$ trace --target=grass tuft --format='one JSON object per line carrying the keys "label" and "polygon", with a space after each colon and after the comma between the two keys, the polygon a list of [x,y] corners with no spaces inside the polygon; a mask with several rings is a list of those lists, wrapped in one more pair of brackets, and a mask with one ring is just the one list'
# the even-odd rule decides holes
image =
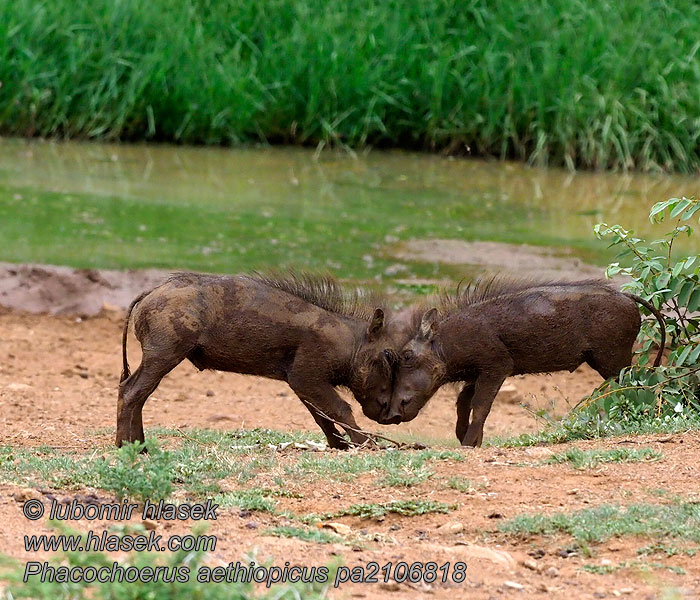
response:
{"label": "grass tuft", "polygon": [[167,140],[179,143],[228,144],[271,142],[348,147],[368,145],[414,147],[527,159],[535,163],[570,166],[694,170],[700,165],[696,108],[700,103],[700,68],[696,45],[700,19],[700,6],[690,0],[647,4],[629,0],[464,3],[452,1],[395,4],[364,0],[328,4],[318,0],[249,3],[200,0],[139,2],[10,0],[0,4],[0,77],[0,131],[4,134],[140,140]]}

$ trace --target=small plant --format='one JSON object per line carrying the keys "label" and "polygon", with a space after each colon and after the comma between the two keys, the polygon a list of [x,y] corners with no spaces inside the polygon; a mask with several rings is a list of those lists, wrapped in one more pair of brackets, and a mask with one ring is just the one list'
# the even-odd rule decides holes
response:
{"label": "small plant", "polygon": [[357,516],[364,519],[369,519],[382,520],[387,514],[392,513],[404,516],[414,516],[432,513],[447,513],[454,507],[440,502],[420,500],[407,500],[403,501],[395,501],[382,504],[375,503],[351,505],[347,508],[336,512],[323,515],[322,519],[334,518],[344,516]]}
{"label": "small plant", "polygon": [[591,450],[581,450],[577,448],[571,448],[564,452],[552,455],[544,463],[551,464],[569,463],[574,469],[587,469],[594,468],[603,463],[622,462],[644,462],[657,461],[663,459],[663,454],[651,448],[633,449]]}
{"label": "small plant", "polygon": [[268,529],[263,533],[278,537],[297,538],[306,541],[320,543],[342,543],[343,539],[340,537],[317,528],[303,528],[288,526],[281,526]]}
{"label": "small plant", "polygon": [[276,509],[276,501],[270,498],[271,492],[267,490],[253,488],[253,489],[238,490],[214,497],[214,499],[223,509],[232,506],[236,506],[243,510],[274,513]]}
{"label": "small plant", "polygon": [[408,470],[403,470],[389,473],[384,477],[377,480],[378,484],[385,487],[413,487],[424,482],[433,476],[434,472],[425,468],[421,468],[414,471]]}
{"label": "small plant", "polygon": [[447,487],[454,490],[464,493],[470,493],[474,491],[478,487],[483,487],[483,482],[478,483],[476,486],[472,480],[461,477],[451,477],[447,482]]}
{"label": "small plant", "polygon": [[522,536],[528,536],[536,534],[547,535],[558,533],[570,534],[579,543],[600,543],[614,536],[635,535],[660,539],[673,538],[689,540],[695,542],[700,541],[700,506],[692,501],[670,505],[638,504],[623,507],[604,505],[571,513],[520,515],[501,526],[501,531]]}
{"label": "small plant", "polygon": [[167,498],[173,491],[172,483],[175,478],[176,472],[171,453],[162,450],[154,439],[150,439],[143,443],[139,442],[127,443],[117,450],[113,459],[104,459],[97,466],[97,470],[100,480],[100,488],[115,492],[119,498],[127,497],[131,499],[142,500],[158,500]]}

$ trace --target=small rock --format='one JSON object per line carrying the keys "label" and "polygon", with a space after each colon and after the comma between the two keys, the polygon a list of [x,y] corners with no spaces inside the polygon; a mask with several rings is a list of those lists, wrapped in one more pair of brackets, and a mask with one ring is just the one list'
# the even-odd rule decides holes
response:
{"label": "small rock", "polygon": [[489,520],[490,519],[500,519],[504,518],[504,515],[500,513],[496,512],[493,512],[488,515]]}
{"label": "small rock", "polygon": [[7,389],[11,391],[24,391],[32,389],[30,385],[22,383],[11,383],[7,385]]}
{"label": "small rock", "polygon": [[619,590],[621,594],[632,594],[634,591],[634,589],[632,588],[622,588]]}
{"label": "small rock", "polygon": [[502,385],[497,395],[497,401],[510,403],[513,404],[519,404],[522,398],[516,387],[513,384],[507,383]]}
{"label": "small rock", "polygon": [[230,415],[226,414],[214,414],[210,416],[206,419],[210,422],[227,421],[232,421],[233,419]]}
{"label": "small rock", "polygon": [[250,517],[251,513],[252,512],[246,509],[244,509],[240,511],[239,512],[238,516],[241,518],[246,518]]}
{"label": "small rock", "polygon": [[156,530],[158,525],[159,524],[155,521],[147,519],[145,519],[141,522],[146,530]]}
{"label": "small rock", "polygon": [[23,503],[31,499],[41,499],[41,496],[38,491],[32,488],[23,488],[23,489],[13,494],[13,498],[16,502]]}
{"label": "small rock", "polygon": [[401,588],[399,584],[394,582],[389,582],[391,583],[381,583],[379,584],[379,588],[391,592],[400,591]]}
{"label": "small rock", "polygon": [[544,572],[547,576],[552,577],[558,577],[559,573],[558,569],[553,566],[548,567]]}
{"label": "small rock", "polygon": [[253,521],[250,521],[245,524],[245,526],[246,528],[251,529],[256,529],[259,527],[257,523]]}
{"label": "small rock", "polygon": [[323,528],[331,529],[336,533],[340,535],[348,535],[352,533],[352,528],[346,524],[335,522],[327,522],[322,525]]}
{"label": "small rock", "polygon": [[464,531],[464,526],[461,522],[455,521],[450,521],[452,522],[447,522],[439,526],[437,529],[438,532],[446,534],[456,534],[460,533]]}
{"label": "small rock", "polygon": [[121,313],[122,309],[118,306],[105,301],[102,305],[102,311],[107,312],[117,313]]}
{"label": "small rock", "polygon": [[534,447],[532,448],[526,448],[524,452],[529,456],[533,458],[544,459],[550,457],[555,453],[551,449],[543,447]]}
{"label": "small rock", "polygon": [[541,567],[535,560],[531,559],[524,559],[521,564],[525,567],[529,569],[537,572],[541,571]]}
{"label": "small rock", "polygon": [[[513,557],[508,552],[500,550],[496,550],[483,546],[472,544],[460,544],[460,549],[459,554],[465,558],[475,560],[481,559],[496,563],[509,569],[514,569],[517,563]],[[469,560],[464,561],[469,565]]]}
{"label": "small rock", "polygon": [[210,390],[209,389],[206,393],[206,396],[209,397],[213,397],[215,395],[214,391]]}
{"label": "small rock", "polygon": [[523,585],[519,583],[511,581],[505,581],[503,585],[506,587],[512,589],[521,590],[525,589]]}
{"label": "small rock", "polygon": [[407,270],[406,265],[400,264],[392,264],[383,271],[386,276],[393,276],[398,274]]}

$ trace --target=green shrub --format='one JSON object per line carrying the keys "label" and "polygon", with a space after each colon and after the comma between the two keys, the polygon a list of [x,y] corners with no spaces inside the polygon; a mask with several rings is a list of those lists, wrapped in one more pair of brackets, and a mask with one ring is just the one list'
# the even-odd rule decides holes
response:
{"label": "green shrub", "polygon": [[601,417],[618,425],[648,422],[659,419],[672,420],[697,420],[700,415],[700,312],[700,255],[677,257],[674,252],[674,241],[681,235],[693,235],[693,230],[688,223],[700,209],[700,202],[694,198],[674,198],[654,205],[649,214],[653,223],[674,219],[674,228],[662,238],[648,243],[618,225],[598,224],[594,231],[599,238],[612,237],[611,246],[621,248],[618,258],[629,261],[627,267],[616,261],[607,268],[607,276],[622,275],[630,280],[621,287],[646,299],[663,312],[670,350],[665,364],[656,368],[649,367],[651,353],[655,353],[661,337],[659,324],[653,316],[644,319],[638,339],[637,364],[623,370],[617,380],[608,380],[595,391],[586,402],[580,418],[589,418],[589,425],[596,423]]}
{"label": "green shrub", "polygon": [[119,498],[125,497],[142,501],[147,499],[153,501],[167,498],[172,492],[173,488],[172,483],[176,475],[175,466],[170,453],[161,449],[155,440],[150,439],[143,443],[138,442],[126,443],[116,451],[113,459],[104,459],[96,466],[99,477],[99,487],[116,493]]}

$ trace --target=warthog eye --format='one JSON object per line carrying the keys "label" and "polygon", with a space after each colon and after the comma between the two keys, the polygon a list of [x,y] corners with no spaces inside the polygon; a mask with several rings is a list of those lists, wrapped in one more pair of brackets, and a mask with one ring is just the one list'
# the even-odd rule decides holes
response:
{"label": "warthog eye", "polygon": [[397,359],[395,352],[389,349],[385,349],[382,353],[384,358],[389,365],[392,366],[396,363]]}
{"label": "warthog eye", "polygon": [[411,350],[406,350],[402,353],[402,357],[401,357],[404,362],[408,362],[412,361],[415,357],[415,353]]}

